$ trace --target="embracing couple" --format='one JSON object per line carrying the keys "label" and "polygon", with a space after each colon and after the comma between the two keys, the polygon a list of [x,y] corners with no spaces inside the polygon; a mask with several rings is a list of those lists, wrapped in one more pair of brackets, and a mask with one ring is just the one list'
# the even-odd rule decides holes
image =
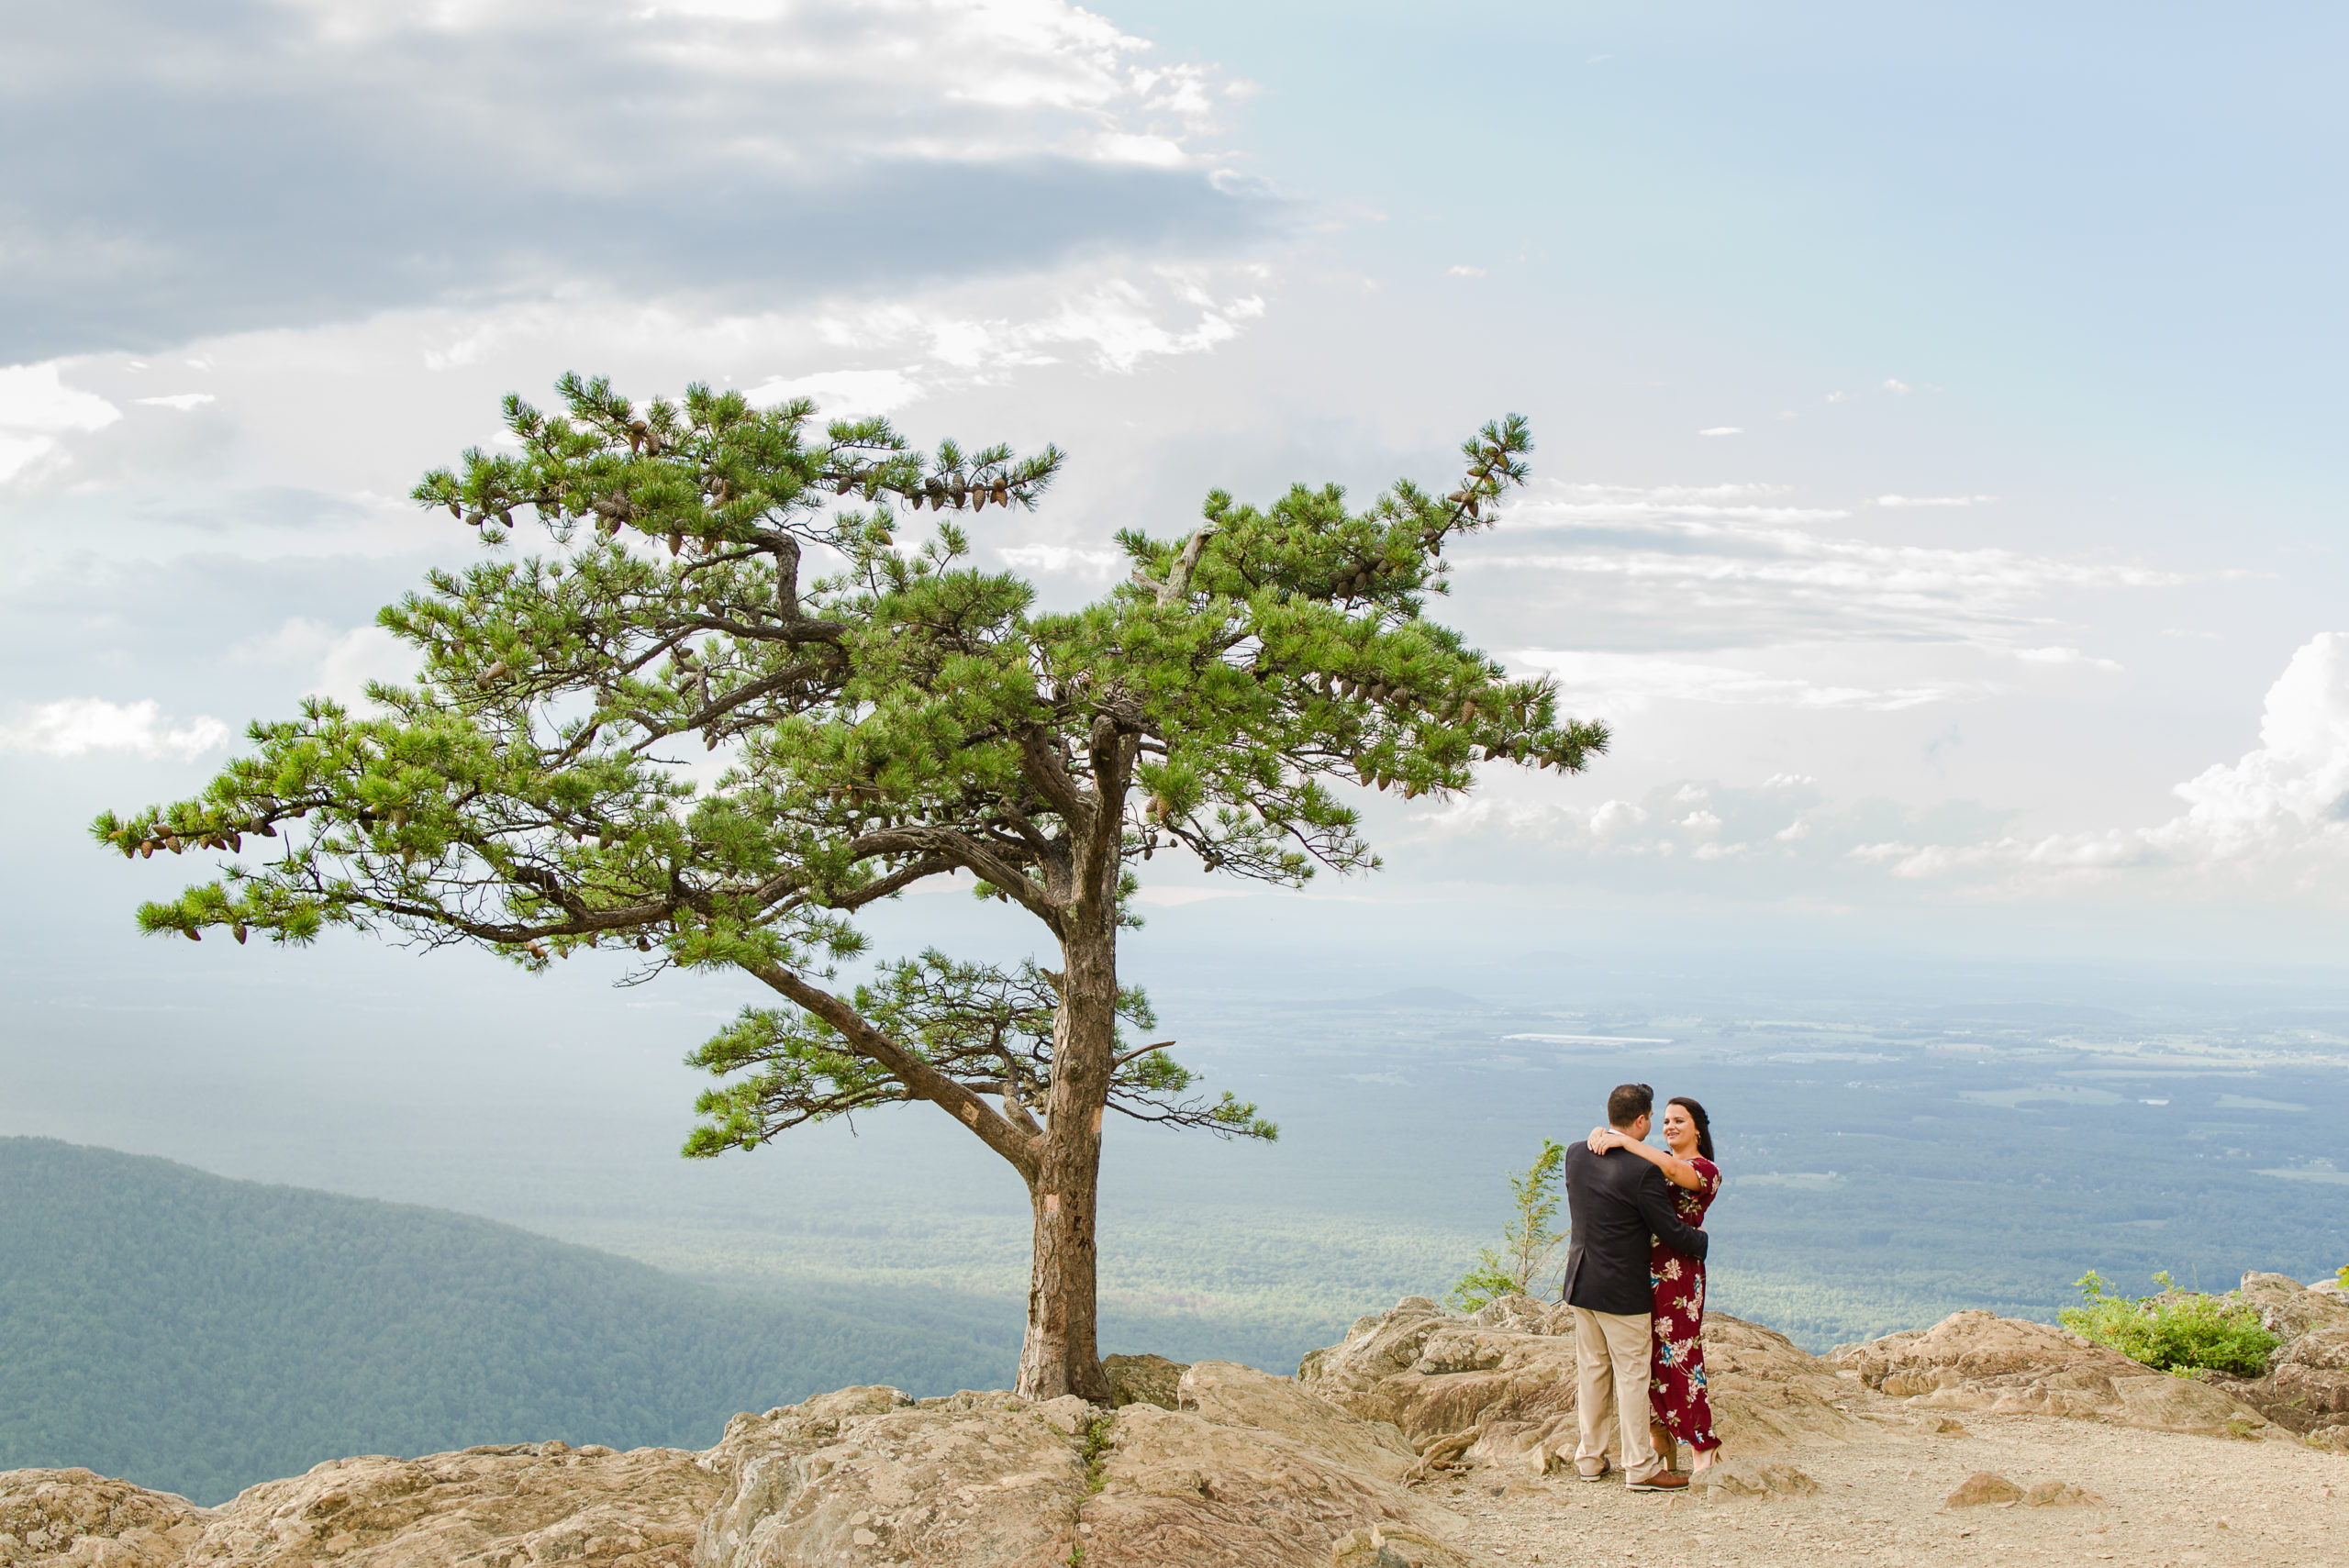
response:
{"label": "embracing couple", "polygon": [[1674,1462],[1683,1439],[1695,1450],[1694,1470],[1708,1468],[1719,1445],[1707,1396],[1701,1339],[1709,1238],[1700,1222],[1720,1186],[1706,1112],[1695,1100],[1678,1096],[1668,1102],[1663,1125],[1669,1154],[1644,1142],[1653,1126],[1653,1093],[1646,1084],[1624,1084],[1609,1094],[1607,1126],[1568,1150],[1565,1167],[1571,1239],[1562,1296],[1572,1309],[1577,1361],[1579,1440],[1575,1462],[1581,1480],[1596,1482],[1620,1467],[1631,1490],[1672,1490],[1689,1485]]}

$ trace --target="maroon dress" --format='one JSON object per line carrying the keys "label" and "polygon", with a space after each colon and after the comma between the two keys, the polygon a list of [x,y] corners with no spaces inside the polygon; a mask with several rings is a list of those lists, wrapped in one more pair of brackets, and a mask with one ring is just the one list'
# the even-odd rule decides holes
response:
{"label": "maroon dress", "polygon": [[[1699,1451],[1718,1448],[1720,1440],[1713,1432],[1700,1338],[1705,1301],[1706,1270],[1703,1261],[1687,1259],[1652,1238],[1651,1248],[1652,1313],[1652,1406],[1653,1418],[1677,1438]],[[1718,1166],[1699,1156],[1689,1161],[1700,1175],[1703,1185],[1694,1190],[1673,1186],[1676,1213],[1685,1223],[1698,1228],[1721,1183]]]}

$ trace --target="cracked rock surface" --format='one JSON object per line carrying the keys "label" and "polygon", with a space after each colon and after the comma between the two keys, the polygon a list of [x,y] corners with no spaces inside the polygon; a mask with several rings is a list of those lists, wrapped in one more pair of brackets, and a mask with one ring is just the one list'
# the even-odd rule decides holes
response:
{"label": "cracked rock surface", "polygon": [[1475,1568],[1664,1556],[1730,1564],[1854,1561],[1936,1564],[1974,1553],[2006,1563],[2349,1562],[2349,1454],[2329,1451],[2349,1305],[2277,1276],[2252,1275],[2243,1291],[2286,1339],[2265,1378],[2218,1385],[2154,1373],[2057,1329],[1973,1313],[1816,1359],[1762,1326],[1716,1316],[1705,1336],[1724,1458],[1686,1492],[1640,1494],[1574,1478],[1574,1354],[1561,1310],[1517,1296],[1461,1318],[1419,1297],[1365,1319],[1288,1379],[1227,1362],[1130,1358],[1127,1402],[1115,1408],[979,1392],[918,1401],[886,1386],[850,1388],[733,1421],[707,1452],[514,1444],[419,1458],[355,1457],[252,1488],[217,1510],[73,1469],[0,1473],[0,1568]]}

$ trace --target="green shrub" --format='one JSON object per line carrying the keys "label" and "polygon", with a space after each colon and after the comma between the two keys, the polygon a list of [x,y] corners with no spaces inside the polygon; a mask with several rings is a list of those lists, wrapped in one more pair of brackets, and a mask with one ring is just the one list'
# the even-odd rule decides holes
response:
{"label": "green shrub", "polygon": [[1509,1176],[1514,1196],[1513,1218],[1504,1229],[1504,1249],[1482,1249],[1479,1262],[1454,1285],[1449,1299],[1463,1311],[1473,1312],[1502,1296],[1548,1290],[1548,1273],[1556,1264],[1558,1249],[1566,1233],[1552,1229],[1561,1201],[1557,1188],[1564,1176],[1564,1147],[1545,1137],[1541,1155],[1525,1172]]}
{"label": "green shrub", "polygon": [[2266,1371],[2267,1357],[2281,1340],[2264,1328],[2255,1310],[2246,1304],[2200,1293],[2177,1291],[2166,1272],[2154,1275],[2159,1293],[2137,1299],[2114,1293],[2092,1270],[2077,1281],[2084,1305],[2061,1311],[2064,1327],[2151,1367],[2178,1373],[2214,1371],[2254,1378]]}

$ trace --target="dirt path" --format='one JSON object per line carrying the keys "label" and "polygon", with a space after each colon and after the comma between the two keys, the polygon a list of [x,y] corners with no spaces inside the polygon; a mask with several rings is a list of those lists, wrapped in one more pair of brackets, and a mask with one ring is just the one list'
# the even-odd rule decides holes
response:
{"label": "dirt path", "polygon": [[[1909,1413],[1887,1414],[1880,1444],[1816,1444],[1762,1458],[1793,1463],[1820,1485],[1818,1496],[1710,1501],[1702,1496],[1629,1493],[1619,1482],[1584,1485],[1569,1474],[1537,1481],[1523,1473],[1481,1467],[1431,1485],[1426,1493],[1476,1524],[1475,1543],[1512,1562],[1592,1565],[1642,1562],[1672,1565],[1837,1563],[1941,1568],[1943,1564],[2116,1563],[2322,1568],[2349,1563],[2349,1455],[2312,1451],[2296,1443],[2188,1436],[2049,1418],[1963,1415],[1963,1434],[1929,1434]],[[2109,1507],[1988,1506],[1948,1510],[1943,1501],[1975,1472],[1995,1472],[2022,1487],[2062,1481],[2102,1496]]]}

